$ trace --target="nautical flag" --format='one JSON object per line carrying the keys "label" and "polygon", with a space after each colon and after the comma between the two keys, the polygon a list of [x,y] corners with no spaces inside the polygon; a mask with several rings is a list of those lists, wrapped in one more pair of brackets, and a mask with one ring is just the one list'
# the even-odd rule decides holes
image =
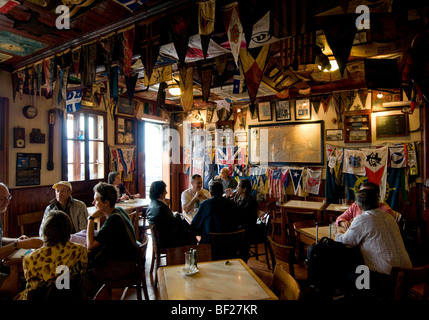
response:
{"label": "nautical flag", "polygon": [[389,147],[390,163],[390,167],[393,168],[402,168],[407,166],[406,155],[406,147],[404,147],[404,144],[399,144],[401,145],[397,145]]}
{"label": "nautical flag", "polygon": [[346,187],[346,191],[347,199],[352,200],[356,199],[355,198],[355,193],[359,191],[362,184],[366,182],[368,178],[364,177],[361,177],[354,174],[350,174],[346,173],[344,175],[344,179]]}
{"label": "nautical flag", "polygon": [[321,97],[320,100],[321,103],[325,113],[326,113],[331,99],[333,97],[330,95],[326,97]]}
{"label": "nautical flag", "polygon": [[146,73],[145,72],[144,79],[144,85],[147,86],[151,86],[155,84],[164,82],[172,80],[172,65],[168,65],[168,66],[161,67],[153,69],[152,73],[151,74],[150,82],[148,82],[148,77]]}
{"label": "nautical flag", "polygon": [[49,59],[47,59],[43,61],[43,70],[45,77],[46,90],[46,94],[45,97],[48,98],[52,97],[53,83],[52,79],[53,79],[54,68],[55,64],[53,58]]}
{"label": "nautical flag", "polygon": [[129,105],[132,106],[133,98],[136,85],[138,77],[138,74],[134,74],[136,75],[128,76],[126,75],[124,76],[127,90],[127,93],[129,101]]}
{"label": "nautical flag", "polygon": [[81,109],[82,91],[81,89],[77,89],[79,90],[69,91],[67,92],[66,103],[66,109],[67,113],[74,112],[75,112]]}
{"label": "nautical flag", "polygon": [[188,48],[189,36],[189,28],[191,17],[189,10],[185,10],[173,14],[169,17],[170,27],[170,31],[173,42],[177,55],[179,64],[179,68],[185,63],[185,59],[187,52]]}
{"label": "nautical flag", "polygon": [[[270,51],[270,45],[268,44],[264,46],[254,49],[240,49],[240,59],[241,63],[245,76],[247,88],[250,99],[252,105],[255,101],[262,78],[265,67],[268,60],[268,55]],[[256,59],[255,59],[253,55],[256,55]]]}
{"label": "nautical flag", "polygon": [[209,46],[210,38],[211,33],[214,31],[215,19],[215,10],[216,0],[210,0],[202,2],[198,2],[198,10],[199,32],[201,40],[201,44],[204,57],[205,59],[207,56],[207,51]]}
{"label": "nautical flag", "polygon": [[405,186],[405,168],[388,168],[387,180],[388,188],[389,186],[388,192],[388,196],[385,202],[389,205],[392,209],[397,210],[399,201],[401,186]]}
{"label": "nautical flag", "polygon": [[361,150],[344,149],[344,158],[343,173],[347,173],[359,175],[364,175],[366,174],[365,169],[365,161],[364,154]]}
{"label": "nautical flag", "polygon": [[130,78],[132,60],[134,44],[135,36],[135,28],[133,27],[123,32],[122,33],[119,38],[121,44],[122,50],[122,55],[120,61],[121,68],[123,74],[128,76]]}
{"label": "nautical flag", "polygon": [[218,169],[217,171],[218,166],[214,164],[207,164],[206,162],[204,172],[203,187],[203,188],[207,190],[209,189],[209,184],[212,179],[218,174]]}
{"label": "nautical flag", "polygon": [[111,93],[110,90],[111,68],[113,59],[113,54],[115,46],[116,39],[116,35],[107,38],[103,38],[99,40],[100,47],[100,56],[102,57],[107,79],[106,84],[106,90],[107,100],[109,101],[111,97],[110,96]]}
{"label": "nautical flag", "polygon": [[83,85],[88,87],[92,86],[95,82],[96,78],[96,67],[97,47],[97,43],[92,43],[82,47],[82,54],[81,52],[83,63],[83,68],[81,72],[82,81]]}
{"label": "nautical flag", "polygon": [[[253,25],[251,37],[247,48],[253,48],[258,47],[275,42],[281,40],[273,36],[270,30],[270,13],[269,11],[258,21]],[[247,44],[247,38],[246,41]]]}
{"label": "nautical flag", "polygon": [[410,168],[410,170],[409,174],[412,175],[418,175],[418,168],[416,151],[415,144],[414,142],[410,143],[407,143],[407,163]]}
{"label": "nautical flag", "polygon": [[304,191],[314,194],[319,194],[319,190],[320,186],[322,171],[321,169],[317,170],[313,170],[309,168],[307,168],[307,176],[304,185]]}
{"label": "nautical flag", "polygon": [[240,61],[238,65],[239,66],[234,65],[233,90],[233,94],[240,94],[246,91],[247,89],[245,81],[245,78],[241,67],[240,66]]}
{"label": "nautical flag", "polygon": [[52,106],[64,110],[66,107],[67,85],[68,73],[69,69],[68,67],[64,69],[63,69],[58,66],[57,73],[57,80],[56,80],[54,92],[52,102]]}
{"label": "nautical flag", "polygon": [[238,65],[238,61],[241,44],[241,41],[243,37],[243,28],[240,20],[238,6],[238,2],[233,2],[222,8],[223,15],[223,19],[229,42],[232,55],[237,66]]}
{"label": "nautical flag", "polygon": [[142,5],[149,1],[150,0],[114,0],[132,12],[134,12],[139,9]]}
{"label": "nautical flag", "polygon": [[386,145],[385,147],[372,149],[360,149],[364,153],[365,165],[365,169],[367,177],[369,182],[372,182],[380,186],[380,198],[384,200],[386,191],[385,188],[386,185],[388,152],[388,148]]}
{"label": "nautical flag", "polygon": [[301,181],[302,175],[304,168],[302,167],[298,168],[290,168],[289,172],[292,179],[293,186],[295,194],[296,195],[298,191]]}
{"label": "nautical flag", "polygon": [[80,69],[80,63],[81,47],[79,47],[74,49],[70,52],[72,53],[73,69],[76,77],[79,77]]}
{"label": "nautical flag", "polygon": [[0,0],[0,13],[5,14],[15,6],[21,4],[17,1],[11,0]]}
{"label": "nautical flag", "polygon": [[192,110],[193,104],[193,67],[187,67],[183,65],[179,67],[179,76],[180,80],[179,87],[180,85],[181,94],[180,99],[182,107],[185,112],[189,112]]}

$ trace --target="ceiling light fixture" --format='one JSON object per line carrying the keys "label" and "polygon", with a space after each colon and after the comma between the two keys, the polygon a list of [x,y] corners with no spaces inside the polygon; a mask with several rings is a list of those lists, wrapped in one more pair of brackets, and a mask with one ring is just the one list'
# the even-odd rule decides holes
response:
{"label": "ceiling light fixture", "polygon": [[181,91],[179,87],[177,86],[173,86],[169,88],[168,91],[171,95],[175,96],[179,96],[181,95]]}

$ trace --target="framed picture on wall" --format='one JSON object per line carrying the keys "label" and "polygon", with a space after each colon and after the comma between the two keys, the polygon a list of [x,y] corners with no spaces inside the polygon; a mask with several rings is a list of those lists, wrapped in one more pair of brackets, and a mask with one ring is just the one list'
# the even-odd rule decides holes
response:
{"label": "framed picture on wall", "polygon": [[342,141],[343,139],[343,130],[341,129],[326,129],[326,141]]}
{"label": "framed picture on wall", "polygon": [[310,100],[308,99],[299,99],[301,100],[296,100],[295,105],[295,120],[311,120],[311,107]]}
{"label": "framed picture on wall", "polygon": [[283,101],[278,101],[274,102],[276,118],[276,121],[282,121],[291,120],[290,105],[290,101],[288,100],[281,100]]}
{"label": "framed picture on wall", "polygon": [[258,103],[258,120],[261,121],[271,121],[272,119],[271,107],[271,103],[269,102],[260,102],[262,103]]}
{"label": "framed picture on wall", "polygon": [[135,145],[136,129],[136,122],[135,118],[127,117],[117,116],[115,120],[115,144],[120,145]]}

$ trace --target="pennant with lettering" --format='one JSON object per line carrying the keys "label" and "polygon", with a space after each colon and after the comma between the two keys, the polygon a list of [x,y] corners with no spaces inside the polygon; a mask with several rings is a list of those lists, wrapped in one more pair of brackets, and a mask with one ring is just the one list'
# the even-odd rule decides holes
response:
{"label": "pennant with lettering", "polygon": [[399,145],[389,147],[390,165],[391,168],[402,168],[407,166],[406,155],[406,146],[405,149],[403,144]]}
{"label": "pennant with lettering", "polygon": [[173,42],[178,58],[179,66],[184,65],[186,56],[188,50],[189,34],[189,30],[191,15],[188,9],[177,13],[173,14],[169,17],[170,27],[170,31]]}
{"label": "pennant with lettering", "polygon": [[212,32],[214,31],[215,21],[215,10],[216,0],[210,0],[202,2],[198,2],[198,13],[199,29],[199,33],[201,40],[201,44],[204,57],[205,59],[207,56],[207,52]]}
{"label": "pennant with lettering", "polygon": [[380,147],[382,148],[368,149],[360,149],[364,153],[365,161],[365,168],[366,174],[368,178],[368,181],[372,182],[380,186],[380,196],[384,199],[385,189],[381,190],[381,186],[386,184],[386,175],[388,155],[388,147]]}
{"label": "pennant with lettering", "polygon": [[66,109],[67,113],[75,112],[80,110],[81,109],[82,91],[81,89],[77,89],[79,90],[69,91],[67,92],[66,103]]}
{"label": "pennant with lettering", "polygon": [[304,167],[300,167],[298,168],[290,168],[289,170],[293,185],[295,195],[297,194],[299,187],[301,183],[302,174],[303,174]]}
{"label": "pennant with lettering", "polygon": [[122,54],[120,57],[121,72],[125,75],[129,77],[130,77],[131,68],[134,44],[135,36],[135,28],[133,27],[125,31],[120,34],[119,39],[121,46],[122,50]]}
{"label": "pennant with lettering", "polygon": [[180,80],[179,87],[180,85],[181,94],[180,98],[182,107],[185,112],[189,112],[192,110],[193,106],[193,67],[190,67],[182,66],[180,67],[179,68],[179,76]]}
{"label": "pennant with lettering", "polygon": [[365,167],[365,157],[363,152],[359,150],[348,149],[344,149],[344,160],[343,173],[347,173],[364,176],[366,174]]}
{"label": "pennant with lettering", "polygon": [[[252,105],[255,101],[262,78],[265,67],[268,60],[268,55],[270,51],[270,44],[265,45],[265,46],[253,49],[240,49],[240,60],[245,76],[247,87],[248,92],[250,99]],[[252,56],[255,55],[256,59]]]}
{"label": "pennant with lettering", "polygon": [[240,19],[238,7],[238,2],[233,2],[222,8],[223,18],[225,28],[229,42],[232,55],[233,55],[235,63],[238,67],[238,61],[240,52],[241,42],[243,35],[243,28]]}
{"label": "pennant with lettering", "polygon": [[307,176],[304,185],[304,191],[314,194],[319,194],[320,182],[321,184],[322,169],[314,170],[307,168]]}

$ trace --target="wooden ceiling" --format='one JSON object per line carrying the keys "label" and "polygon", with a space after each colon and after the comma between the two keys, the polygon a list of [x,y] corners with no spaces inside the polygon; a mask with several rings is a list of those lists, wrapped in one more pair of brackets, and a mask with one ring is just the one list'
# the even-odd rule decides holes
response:
{"label": "wooden ceiling", "polygon": [[[190,28],[190,35],[198,34],[198,28],[195,22],[196,10],[196,1],[190,0],[140,0],[141,6],[133,12],[114,0],[74,1],[85,5],[92,3],[87,7],[81,7],[79,13],[72,16],[69,30],[58,30],[55,24],[60,14],[55,13],[55,8],[62,3],[58,0],[31,0],[22,2],[4,14],[0,14],[0,70],[14,71],[61,53],[70,48],[80,46],[127,27],[141,23],[154,18],[165,17],[174,10],[189,8],[194,20]],[[295,65],[295,73],[313,93],[318,94],[340,90],[355,89],[365,87],[365,77],[362,73],[362,61],[366,58],[402,58],[415,34],[415,29],[408,29],[410,21],[398,19],[397,23],[405,22],[406,25],[386,24],[386,26],[395,25],[395,30],[379,30],[375,33],[369,30],[360,33],[363,40],[355,43],[349,59],[351,66],[346,72],[346,77],[327,76],[317,69],[317,63]],[[231,94],[234,72],[232,55],[230,53],[226,79],[218,79],[214,68],[209,104],[198,98],[201,94],[200,79],[198,68],[194,66],[194,93],[196,107],[204,109],[213,104],[216,99],[222,99]],[[324,25],[328,25],[332,15],[344,14],[343,1],[331,0],[314,3],[318,6],[313,9],[314,27],[322,30]],[[374,47],[374,42],[381,43],[387,34],[385,42],[392,43],[401,39],[406,39],[382,56],[379,51],[371,54],[362,54],[364,46],[369,50]],[[135,97],[144,100],[157,101],[157,87],[149,88],[141,81],[137,83]],[[259,100],[270,99],[274,96],[281,97],[282,95],[271,87],[265,77],[259,93]],[[212,38],[217,44],[225,43],[227,39],[222,19],[216,19],[216,28]],[[272,46],[273,55],[266,69],[281,65],[281,44],[276,42]],[[180,100],[167,94],[166,105],[173,106],[168,111],[181,111]],[[363,1],[376,11],[389,1]],[[138,62],[139,54],[135,51],[133,59],[137,66],[134,71],[140,72],[145,69]],[[384,12],[385,8],[381,8],[381,15],[386,14],[386,21],[399,17],[397,13],[391,15]],[[293,95],[299,95],[299,86],[293,86],[289,92]],[[217,6],[232,2],[227,0],[217,0]],[[326,55],[333,55],[325,41]],[[168,34],[162,45],[172,42]],[[120,79],[119,87],[126,88],[124,81]],[[173,65],[173,75],[177,70],[177,65]],[[350,1],[349,10],[353,10],[351,4],[357,1]],[[242,7],[246,1],[238,1]],[[249,1],[250,5],[261,1]],[[323,34],[317,41],[323,41]],[[357,66],[353,74],[353,64]],[[414,1],[410,1],[409,6],[413,5]],[[19,48],[21,42],[24,48]],[[13,43],[8,43],[9,38]]]}

